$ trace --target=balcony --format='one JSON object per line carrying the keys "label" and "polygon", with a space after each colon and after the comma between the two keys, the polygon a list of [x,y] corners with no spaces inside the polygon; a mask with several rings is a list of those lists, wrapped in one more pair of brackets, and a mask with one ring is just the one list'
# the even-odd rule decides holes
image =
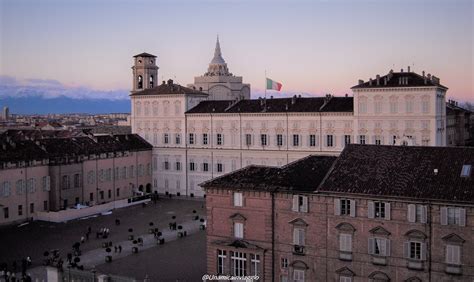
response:
{"label": "balcony", "polygon": [[408,268],[414,270],[423,270],[424,268],[424,262],[420,260],[408,260],[407,265]]}
{"label": "balcony", "polygon": [[300,245],[294,245],[293,252],[293,254],[298,255],[305,255],[305,247]]}
{"label": "balcony", "polygon": [[352,252],[340,251],[339,254],[339,259],[345,261],[352,261]]}
{"label": "balcony", "polygon": [[383,256],[381,256],[373,255],[372,258],[372,263],[375,265],[379,265],[383,266],[387,265],[387,257]]}

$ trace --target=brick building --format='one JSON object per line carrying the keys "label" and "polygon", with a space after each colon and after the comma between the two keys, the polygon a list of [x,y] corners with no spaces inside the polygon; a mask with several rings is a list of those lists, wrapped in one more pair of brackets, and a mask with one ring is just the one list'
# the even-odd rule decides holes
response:
{"label": "brick building", "polygon": [[0,225],[26,220],[33,217],[36,211],[56,211],[72,207],[78,204],[91,206],[128,198],[138,194],[151,193],[152,174],[151,164],[152,146],[136,134],[114,135],[104,135],[98,136],[90,135],[62,138],[58,138],[56,133],[33,130],[10,130],[0,135]]}
{"label": "brick building", "polygon": [[206,191],[208,221],[207,228],[207,246],[208,274],[258,275],[265,281],[471,281],[474,277],[474,185],[472,169],[474,162],[474,149],[467,148],[348,145],[339,157],[311,156],[282,167],[250,166],[201,184]]}

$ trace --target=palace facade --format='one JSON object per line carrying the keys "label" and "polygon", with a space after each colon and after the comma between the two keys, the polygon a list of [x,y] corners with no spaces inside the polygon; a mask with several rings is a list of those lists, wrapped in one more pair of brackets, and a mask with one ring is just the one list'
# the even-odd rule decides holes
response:
{"label": "palace facade", "polygon": [[[165,194],[203,196],[204,192],[197,184],[215,177],[244,167],[251,164],[281,166],[311,154],[337,156],[349,144],[446,146],[446,87],[440,83],[440,79],[430,74],[416,74],[409,69],[398,72],[391,70],[386,75],[377,75],[367,81],[360,80],[352,89],[352,96],[336,97],[330,96],[305,98],[298,96],[290,98],[250,99],[245,89],[250,90],[250,85],[242,84],[240,79],[233,87],[223,80],[234,79],[222,57],[219,41],[217,42],[214,57],[204,78],[213,78],[203,87],[198,79],[187,87],[179,85],[170,80],[159,85],[150,84],[157,76],[156,56],[145,53],[136,56],[133,68],[134,81],[131,96],[131,114],[132,132],[138,134],[153,145],[153,190]],[[225,92],[213,92],[212,89],[220,89]]]}

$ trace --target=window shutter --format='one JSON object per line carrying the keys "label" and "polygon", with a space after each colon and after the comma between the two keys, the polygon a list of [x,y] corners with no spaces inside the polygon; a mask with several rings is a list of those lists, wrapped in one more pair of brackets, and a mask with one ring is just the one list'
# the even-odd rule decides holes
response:
{"label": "window shutter", "polygon": [[370,201],[368,203],[368,218],[374,218],[374,212],[375,214],[374,207],[374,202]]}
{"label": "window shutter", "polygon": [[409,258],[410,256],[410,242],[404,242],[404,256],[405,258]]}
{"label": "window shutter", "polygon": [[414,204],[408,204],[408,221],[411,222],[415,222],[416,220],[416,205]]}
{"label": "window shutter", "polygon": [[372,255],[373,253],[374,255],[374,247],[375,241],[374,243],[375,239],[373,238],[369,238],[368,241],[368,253]]}
{"label": "window shutter", "polygon": [[340,215],[341,210],[340,207],[340,199],[334,199],[334,214],[336,215]]}
{"label": "window shutter", "polygon": [[352,237],[351,235],[347,235],[347,250],[352,251]]}
{"label": "window shutter", "polygon": [[50,191],[50,176],[46,176],[46,191]]}
{"label": "window shutter", "polygon": [[421,223],[426,223],[427,221],[427,206],[425,205],[423,205],[421,211]]}
{"label": "window shutter", "polygon": [[385,218],[386,220],[390,220],[391,218],[391,207],[390,203],[385,203]]}
{"label": "window shutter", "polygon": [[293,231],[293,244],[295,245],[299,245],[299,234],[298,229],[295,228]]}
{"label": "window shutter", "polygon": [[299,229],[299,241],[300,245],[305,245],[305,234],[303,229]]}
{"label": "window shutter", "polygon": [[441,225],[446,225],[448,224],[447,211],[447,207],[441,207],[440,212],[440,221]]}
{"label": "window shutter", "polygon": [[356,201],[354,200],[350,200],[350,216],[352,217],[356,217]]}
{"label": "window shutter", "polygon": [[421,243],[421,260],[425,261],[426,259],[426,243]]}
{"label": "window shutter", "polygon": [[376,136],[372,136],[372,140],[371,144],[375,144],[376,142],[375,143],[376,139]]}
{"label": "window shutter", "polygon": [[293,195],[293,202],[292,211],[298,212],[299,210],[298,203],[299,205],[298,200],[298,195]]}
{"label": "window shutter", "polygon": [[319,135],[316,135],[315,138],[315,146],[319,146]]}
{"label": "window shutter", "polygon": [[385,239],[386,247],[386,254],[384,255],[389,256],[391,255],[391,243],[389,239]]}
{"label": "window shutter", "polygon": [[333,147],[337,147],[337,138],[338,140],[337,136],[338,135],[333,135]]}
{"label": "window shutter", "polygon": [[221,140],[222,140],[221,144],[224,145],[225,144],[224,141],[225,143],[224,138],[224,134],[220,135],[222,136]]}
{"label": "window shutter", "polygon": [[463,208],[459,208],[459,226],[460,226],[464,227],[466,224],[466,210]]}
{"label": "window shutter", "polygon": [[303,198],[303,202],[302,211],[303,212],[307,213],[308,211],[308,197],[304,196]]}

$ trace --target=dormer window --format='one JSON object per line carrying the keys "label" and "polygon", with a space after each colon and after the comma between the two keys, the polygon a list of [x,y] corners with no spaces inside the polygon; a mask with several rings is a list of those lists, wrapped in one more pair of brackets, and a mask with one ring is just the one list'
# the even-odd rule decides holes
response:
{"label": "dormer window", "polygon": [[470,177],[472,165],[468,164],[469,165],[463,165],[461,173],[461,177],[466,177],[464,178]]}

